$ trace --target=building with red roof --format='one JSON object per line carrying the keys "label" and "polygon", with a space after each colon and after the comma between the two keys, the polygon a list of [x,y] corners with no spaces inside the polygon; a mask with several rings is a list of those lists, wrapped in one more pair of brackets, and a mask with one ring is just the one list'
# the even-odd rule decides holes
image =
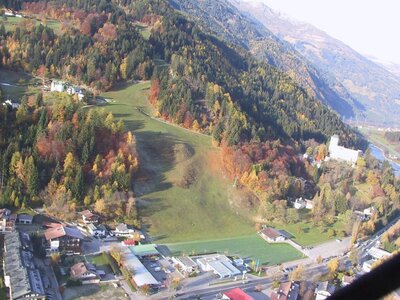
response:
{"label": "building with red roof", "polygon": [[224,293],[222,299],[231,300],[254,300],[254,298],[245,293],[242,289],[238,288],[236,288]]}

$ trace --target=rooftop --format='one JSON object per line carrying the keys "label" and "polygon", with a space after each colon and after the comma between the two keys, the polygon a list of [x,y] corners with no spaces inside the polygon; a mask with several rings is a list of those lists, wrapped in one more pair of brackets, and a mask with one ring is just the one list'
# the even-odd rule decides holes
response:
{"label": "rooftop", "polygon": [[282,234],[277,230],[271,227],[268,227],[264,229],[261,232],[261,233],[269,238],[274,239],[280,236],[282,236]]}
{"label": "rooftop", "polygon": [[96,270],[96,268],[91,264],[83,262],[79,262],[77,263],[71,267],[71,271],[70,271],[72,279],[73,278],[79,278],[84,274],[88,272],[95,274]]}
{"label": "rooftop", "polygon": [[144,244],[142,245],[133,246],[129,247],[129,248],[134,255],[138,256],[142,256],[159,255],[159,253],[157,249],[155,244]]}
{"label": "rooftop", "polygon": [[[132,273],[132,277],[136,284],[136,285],[140,287],[146,285],[156,285],[160,284],[146,268],[140,261],[138,257],[128,250],[127,249],[124,253],[124,262],[123,262],[126,268]],[[132,248],[134,247],[130,247],[128,248]]]}
{"label": "rooftop", "polygon": [[253,300],[253,298],[247,294],[242,290],[240,288],[236,288],[224,293],[224,296],[231,300]]}
{"label": "rooftop", "polygon": [[45,232],[45,236],[46,240],[50,240],[59,238],[65,236],[67,236],[79,239],[83,239],[83,237],[81,233],[78,229],[65,226],[61,224],[56,225],[58,226],[53,226],[46,230]]}

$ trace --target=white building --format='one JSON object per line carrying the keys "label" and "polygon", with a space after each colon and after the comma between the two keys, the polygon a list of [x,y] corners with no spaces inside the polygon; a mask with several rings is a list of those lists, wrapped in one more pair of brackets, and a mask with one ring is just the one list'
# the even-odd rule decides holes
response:
{"label": "white building", "polygon": [[132,278],[138,288],[139,287],[147,285],[159,285],[160,283],[146,268],[135,254],[131,252],[127,247],[123,253],[123,264],[126,269],[132,274]]}
{"label": "white building", "polygon": [[92,236],[105,236],[107,233],[107,231],[104,225],[100,224],[101,225],[95,225],[92,223],[90,223],[86,226],[89,232]]}
{"label": "white building", "polygon": [[365,261],[363,264],[362,268],[364,272],[370,272],[372,268],[373,264],[377,261],[374,259],[370,259],[372,260]]}
{"label": "white building", "polygon": [[64,92],[66,89],[66,85],[65,83],[61,81],[54,80],[51,82],[50,91],[55,92]]}
{"label": "white building", "polygon": [[354,164],[356,163],[359,156],[360,152],[359,150],[354,150],[343,147],[338,145],[339,143],[339,138],[337,135],[333,135],[335,136],[332,136],[330,141],[329,150],[330,158],[334,159],[341,160]]}
{"label": "white building", "polygon": [[297,209],[302,209],[306,207],[306,202],[301,198],[297,198],[294,203],[294,208]]}
{"label": "white building", "polygon": [[124,223],[120,223],[113,232],[116,235],[114,236],[125,237],[133,238],[136,234],[141,239],[145,239],[145,237],[141,231],[134,229],[134,227],[126,224]]}
{"label": "white building", "polygon": [[172,259],[175,264],[178,265],[183,272],[188,273],[198,272],[198,266],[190,257],[186,256],[181,256],[179,257],[173,257]]}
{"label": "white building", "polygon": [[318,300],[323,300],[327,298],[333,294],[335,290],[335,287],[332,285],[327,282],[329,281],[325,281],[325,282],[319,282],[315,290],[315,299]]}
{"label": "white building", "polygon": [[372,247],[368,252],[369,255],[375,259],[378,260],[391,255],[391,253],[385,250],[379,248],[373,247]]}
{"label": "white building", "polygon": [[216,275],[217,275],[221,278],[230,278],[242,274],[240,270],[239,270],[234,266],[229,258],[224,255],[215,254],[217,255],[210,255],[201,257],[196,260],[198,264],[202,271],[207,272],[212,271]]}

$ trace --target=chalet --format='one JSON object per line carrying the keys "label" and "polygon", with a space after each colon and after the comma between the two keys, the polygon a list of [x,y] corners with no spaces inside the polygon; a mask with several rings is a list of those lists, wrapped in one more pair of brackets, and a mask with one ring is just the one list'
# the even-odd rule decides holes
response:
{"label": "chalet", "polygon": [[17,217],[18,223],[21,224],[28,225],[32,224],[33,220],[33,216],[32,215],[24,214],[19,214]]}
{"label": "chalet", "polygon": [[115,236],[124,237],[128,237],[132,238],[136,236],[139,239],[137,240],[144,239],[145,239],[145,237],[141,231],[134,229],[134,227],[130,225],[128,225],[124,223],[120,223],[115,229],[113,232]]}
{"label": "chalet", "polygon": [[5,208],[1,209],[0,210],[0,232],[10,232],[14,230],[14,223],[15,223],[12,217],[11,216],[11,212],[9,209]]}
{"label": "chalet", "polygon": [[261,237],[267,241],[268,242],[283,242],[286,238],[281,232],[271,227],[265,227],[260,233]]}
{"label": "chalet", "polygon": [[339,143],[339,136],[335,135],[331,137],[329,148],[329,154],[330,158],[345,161],[354,164],[356,163],[358,158],[360,154],[360,150],[354,150],[343,147],[338,145]]}
{"label": "chalet", "polygon": [[63,252],[70,255],[75,254],[81,254],[81,241],[84,239],[81,233],[77,228],[68,227],[62,224],[52,223],[47,225],[50,227],[45,231],[44,235],[47,242],[47,255],[49,256],[53,253],[58,253]]}
{"label": "chalet", "polygon": [[306,203],[304,199],[303,201],[303,198],[297,198],[294,203],[294,208],[297,209],[302,209],[306,207]]}
{"label": "chalet", "polygon": [[235,288],[231,290],[224,293],[222,297],[222,299],[227,300],[254,300],[254,298],[245,293],[242,289],[238,288]]}
{"label": "chalet", "polygon": [[40,299],[44,300],[46,296],[40,272],[35,266],[32,252],[27,250],[27,248],[33,248],[25,245],[24,244],[31,241],[26,238],[30,236],[29,235],[16,232],[12,232],[5,235],[4,244],[4,258],[3,262],[4,270],[4,280],[5,284],[9,289],[9,299],[28,299],[33,300]]}
{"label": "chalet", "polygon": [[330,282],[327,281],[323,282],[319,282],[315,290],[315,299],[318,300],[322,300],[326,299],[331,296],[334,292],[335,290],[335,286],[328,283]]}
{"label": "chalet", "polygon": [[70,272],[70,278],[74,280],[80,280],[84,284],[94,283],[98,283],[100,280],[100,278],[97,272],[97,270],[95,266],[89,263],[85,262],[79,262],[72,266]]}
{"label": "chalet", "polygon": [[99,216],[93,213],[89,210],[85,210],[80,213],[82,217],[82,221],[86,224],[94,224],[98,223],[99,219]]}
{"label": "chalet", "polygon": [[272,300],[296,300],[298,299],[299,291],[299,284],[296,283],[292,281],[288,281],[286,282],[282,282],[279,287],[277,291],[272,292],[270,298]]}
{"label": "chalet", "polygon": [[198,266],[190,257],[186,256],[181,256],[179,257],[173,257],[172,259],[175,265],[177,265],[183,272],[188,274],[196,272],[196,273],[199,271]]}

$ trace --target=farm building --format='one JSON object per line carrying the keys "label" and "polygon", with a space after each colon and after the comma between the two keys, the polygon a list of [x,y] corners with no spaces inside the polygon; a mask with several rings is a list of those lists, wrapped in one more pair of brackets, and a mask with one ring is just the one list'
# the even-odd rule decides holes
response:
{"label": "farm building", "polygon": [[144,244],[142,245],[133,246],[129,247],[129,248],[133,254],[139,257],[155,256],[159,256],[160,254],[158,250],[156,249],[156,245],[154,244]]}

